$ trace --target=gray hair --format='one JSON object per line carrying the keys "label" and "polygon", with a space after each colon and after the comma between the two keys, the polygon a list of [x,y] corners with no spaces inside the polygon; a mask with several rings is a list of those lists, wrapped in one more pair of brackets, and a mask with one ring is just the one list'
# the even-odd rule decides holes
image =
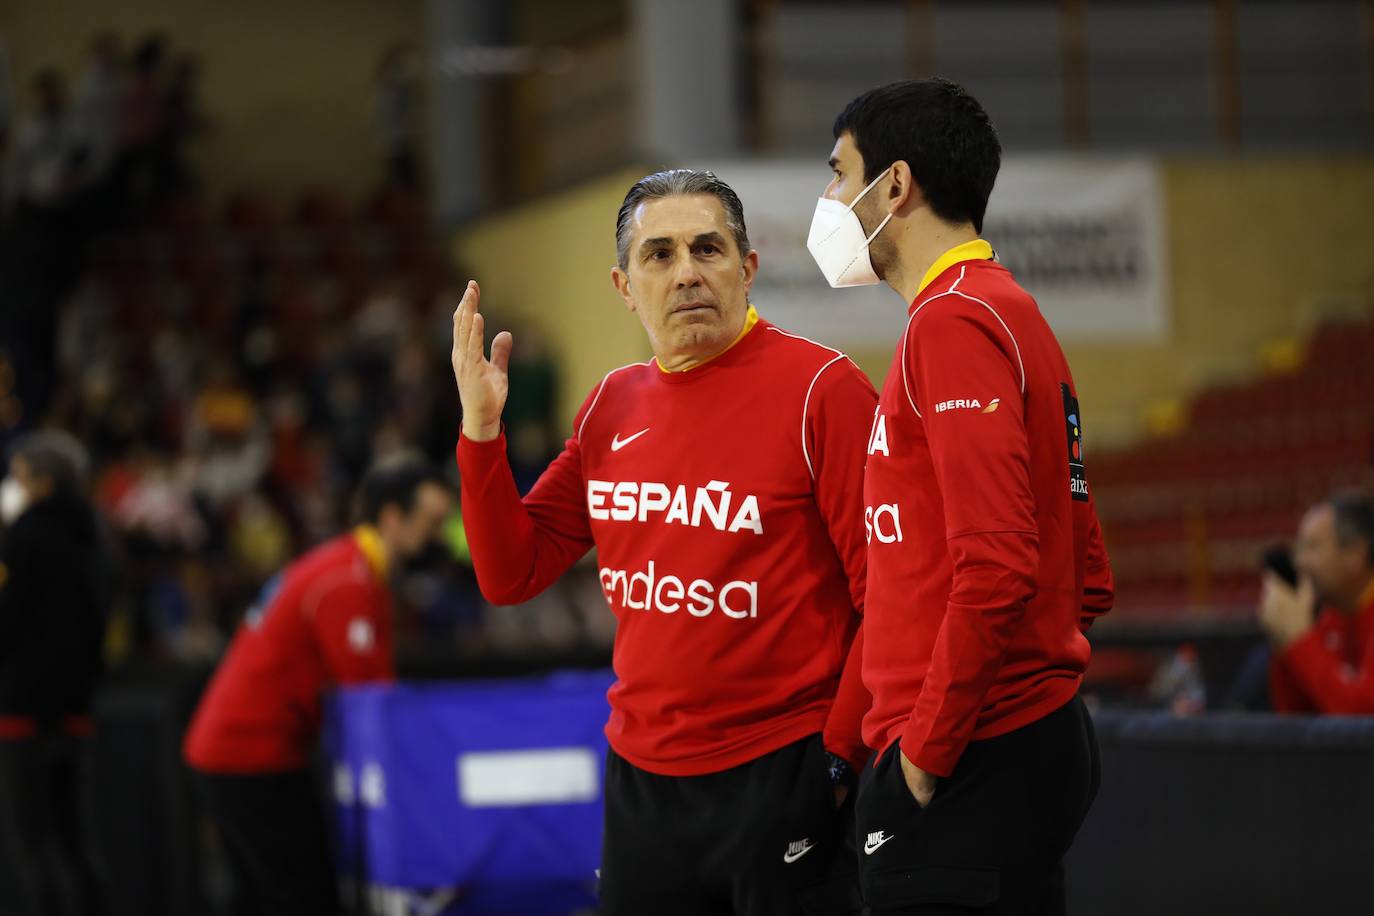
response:
{"label": "gray hair", "polygon": [[1366,560],[1370,565],[1374,565],[1374,500],[1369,493],[1357,490],[1350,490],[1334,494],[1326,503],[1333,509],[1335,530],[1338,542],[1343,546],[1348,546],[1353,542],[1363,542]]}
{"label": "gray hair", "polygon": [[724,208],[727,226],[733,236],[743,258],[751,248],[746,229],[742,203],[734,190],[712,172],[687,169],[671,169],[653,173],[638,180],[628,191],[618,213],[616,225],[617,261],[622,270],[627,268],[631,233],[631,217],[640,204],[650,200],[679,196],[706,194],[716,197]]}
{"label": "gray hair", "polygon": [[11,457],[21,457],[34,475],[52,481],[54,492],[65,495],[74,495],[80,493],[84,485],[88,471],[89,461],[86,449],[77,439],[67,432],[57,429],[47,429],[26,434],[15,440],[10,451]]}

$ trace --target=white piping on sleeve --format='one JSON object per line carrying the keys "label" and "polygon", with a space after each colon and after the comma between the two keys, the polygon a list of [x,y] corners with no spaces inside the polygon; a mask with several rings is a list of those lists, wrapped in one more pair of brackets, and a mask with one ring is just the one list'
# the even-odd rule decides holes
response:
{"label": "white piping on sleeve", "polygon": [[1024,395],[1026,388],[1026,374],[1019,344],[1009,327],[994,308],[982,300],[958,291],[957,287],[964,278],[967,267],[961,267],[959,275],[949,289],[933,295],[925,300],[912,312],[903,335],[902,348],[902,368],[904,389],[909,403],[918,417],[924,418],[912,396],[907,367],[907,345],[912,321],[921,310],[934,300],[952,295],[960,297],[983,306],[993,315],[1006,332],[1013,345],[1021,378],[1020,391]]}
{"label": "white piping on sleeve", "polygon": [[651,362],[642,362],[624,365],[612,370],[605,375],[597,388],[591,404],[588,408],[577,431],[576,439],[580,443],[585,426],[596,407],[610,377],[617,372],[637,366],[649,366]]}
{"label": "white piping on sleeve", "polygon": [[809,400],[815,385],[821,375],[828,367],[841,360],[848,358],[842,353],[838,353],[821,367],[816,373],[808,387],[803,406],[802,419],[802,437],[801,441],[803,454],[807,468],[813,481],[816,477],[807,445],[806,426],[807,415],[809,410]]}

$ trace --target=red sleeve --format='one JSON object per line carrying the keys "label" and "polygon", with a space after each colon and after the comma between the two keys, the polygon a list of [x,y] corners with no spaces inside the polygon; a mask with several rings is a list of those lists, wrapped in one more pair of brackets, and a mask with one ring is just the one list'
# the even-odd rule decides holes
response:
{"label": "red sleeve", "polygon": [[[484,598],[496,604],[517,604],[538,595],[574,564],[593,544],[586,506],[578,440],[569,438],[562,453],[548,467],[523,501],[519,494],[507,458],[504,430],[494,441],[477,443],[460,434],[456,455],[460,472],[462,517],[478,582]],[[587,407],[578,413],[578,426]]]}
{"label": "red sleeve", "polygon": [[1339,715],[1374,715],[1374,640],[1366,646],[1358,667],[1350,665],[1339,656],[1326,648],[1321,630],[1316,626],[1282,652],[1281,658],[1293,675],[1296,682],[1311,699],[1320,713]]}
{"label": "red sleeve", "polygon": [[[1035,593],[1039,558],[1024,412],[1021,368],[1010,337],[993,315],[979,305],[955,297],[933,300],[909,332],[908,362],[943,504],[945,533],[953,567],[952,588],[925,682],[901,741],[903,752],[915,765],[937,776],[949,776],[968,742],[984,698],[1001,667],[1008,644]],[[987,406],[997,398],[996,410],[954,409],[936,412],[935,405],[955,399],[977,399]]]}
{"label": "red sleeve", "polygon": [[395,680],[389,607],[379,604],[375,591],[359,583],[350,582],[331,588],[321,596],[314,606],[311,621],[329,675],[336,684],[353,684]]}
{"label": "red sleeve", "polygon": [[854,635],[835,699],[824,728],[823,741],[825,748],[848,761],[856,773],[861,771],[872,753],[862,739],[862,721],[872,704],[872,697],[862,682],[863,628],[861,621]]}
{"label": "red sleeve", "polygon": [[1081,630],[1085,635],[1096,619],[1110,611],[1114,604],[1114,581],[1094,501],[1090,499],[1089,505],[1090,517],[1087,545],[1083,604],[1080,625]]}
{"label": "red sleeve", "polygon": [[[806,403],[806,453],[814,478],[814,497],[832,543],[848,578],[855,627],[863,611],[866,582],[866,550],[864,519],[863,478],[868,438],[878,397],[870,381],[848,358],[838,357],[817,375]],[[870,754],[861,737],[862,720],[872,702],[861,678],[861,640],[856,636],[842,674],[839,689],[825,726],[823,742],[829,750],[849,761],[858,770]]]}

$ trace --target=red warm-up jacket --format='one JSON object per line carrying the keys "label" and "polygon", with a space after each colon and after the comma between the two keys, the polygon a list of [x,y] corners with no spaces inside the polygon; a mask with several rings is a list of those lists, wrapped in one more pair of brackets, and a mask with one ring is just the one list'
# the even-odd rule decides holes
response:
{"label": "red warm-up jacket", "polygon": [[840,687],[864,599],[862,475],[864,441],[877,396],[869,382],[845,355],[757,320],[727,351],[690,371],[668,373],[652,362],[615,369],[592,391],[577,414],[572,438],[523,501],[515,488],[502,438],[480,444],[460,436],[457,454],[462,480],[463,518],[480,587],[494,603],[517,603],[540,593],[593,546],[605,599],[618,618],[607,738],[616,752],[640,769],[676,777],[723,771],[822,730],[828,748],[855,763],[867,758],[858,727],[867,704],[856,662]]}
{"label": "red warm-up jacket", "polygon": [[865,484],[868,561],[863,673],[874,702],[863,728],[868,745],[883,749],[899,738],[903,754],[935,776],[949,776],[968,742],[998,736],[1034,722],[1068,702],[1077,691],[1091,652],[1084,634],[1093,617],[1110,609],[1114,590],[1085,468],[1082,419],[1072,376],[1054,335],[1036,305],[981,239],[952,250],[935,265],[915,302],[886,380],[869,440]]}
{"label": "red warm-up jacket", "polygon": [[336,685],[394,680],[392,637],[392,604],[385,577],[385,558],[375,530],[365,526],[326,543],[302,557],[269,582],[255,606],[248,613],[203,696],[184,741],[183,755],[190,766],[207,773],[248,774],[305,769],[320,728],[322,693]]}

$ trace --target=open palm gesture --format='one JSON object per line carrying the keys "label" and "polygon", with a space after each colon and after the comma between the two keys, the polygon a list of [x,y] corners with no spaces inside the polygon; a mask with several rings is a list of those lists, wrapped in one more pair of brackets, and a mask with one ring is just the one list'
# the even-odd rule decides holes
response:
{"label": "open palm gesture", "polygon": [[462,432],[468,439],[481,442],[495,439],[500,433],[501,415],[508,396],[508,366],[513,343],[512,335],[507,331],[498,332],[491,345],[490,360],[486,356],[484,346],[484,319],[479,311],[480,289],[476,281],[470,280],[461,301],[453,315],[454,324],[452,362],[462,409]]}

